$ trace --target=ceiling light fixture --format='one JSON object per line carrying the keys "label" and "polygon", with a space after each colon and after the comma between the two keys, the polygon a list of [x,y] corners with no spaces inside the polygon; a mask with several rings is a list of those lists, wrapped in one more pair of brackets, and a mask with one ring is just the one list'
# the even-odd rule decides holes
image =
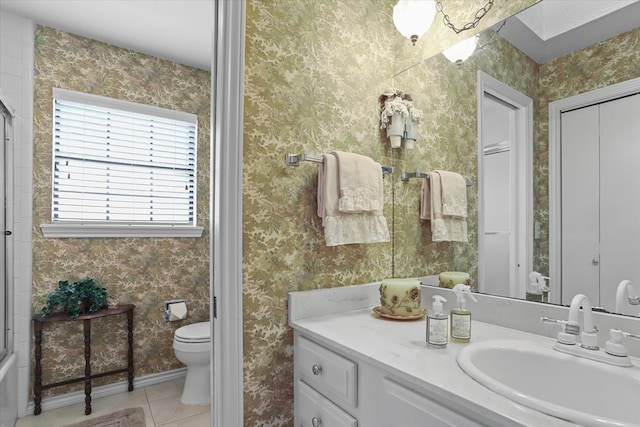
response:
{"label": "ceiling light fixture", "polygon": [[450,17],[444,12],[443,5],[440,1],[437,1],[436,7],[439,12],[443,15],[443,21],[444,25],[452,30],[457,34],[461,32],[476,28],[480,21],[489,11],[493,5],[494,0],[488,0],[486,4],[481,8],[476,11],[473,21],[469,22],[460,28],[456,27],[450,20]]}
{"label": "ceiling light fixture", "polygon": [[393,21],[396,28],[403,36],[409,38],[415,47],[416,42],[431,26],[436,13],[436,2],[433,0],[399,0],[393,9]]}
{"label": "ceiling light fixture", "polygon": [[464,40],[458,43],[450,48],[443,51],[443,54],[448,60],[457,65],[460,65],[471,56],[474,52],[478,43],[479,35],[475,35],[470,38]]}

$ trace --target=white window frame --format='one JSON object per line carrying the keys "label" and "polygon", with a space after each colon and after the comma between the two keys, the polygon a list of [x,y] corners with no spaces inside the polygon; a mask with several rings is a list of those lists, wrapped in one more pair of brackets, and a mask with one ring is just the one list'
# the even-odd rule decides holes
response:
{"label": "white window frame", "polygon": [[[141,223],[80,221],[76,222],[68,221],[54,221],[52,216],[51,223],[39,225],[45,238],[106,238],[129,237],[201,237],[204,228],[196,225],[197,194],[194,194],[194,203],[193,224],[150,223]],[[95,95],[58,88],[53,88],[54,109],[55,111],[55,99],[85,104],[96,105],[102,107],[161,117],[193,123],[197,125],[197,116],[193,114]],[[197,176],[197,163],[196,159],[195,171]],[[52,193],[53,191],[53,177],[52,179]]]}

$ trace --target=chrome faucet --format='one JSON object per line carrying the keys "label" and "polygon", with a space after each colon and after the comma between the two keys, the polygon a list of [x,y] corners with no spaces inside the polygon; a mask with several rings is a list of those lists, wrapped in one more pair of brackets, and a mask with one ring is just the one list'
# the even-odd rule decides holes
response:
{"label": "chrome faucet", "polygon": [[627,280],[622,280],[618,285],[616,293],[615,308],[615,313],[623,314],[624,310],[625,300],[625,293],[629,304],[634,305],[640,305],[640,298],[637,293],[636,290],[631,281]]}

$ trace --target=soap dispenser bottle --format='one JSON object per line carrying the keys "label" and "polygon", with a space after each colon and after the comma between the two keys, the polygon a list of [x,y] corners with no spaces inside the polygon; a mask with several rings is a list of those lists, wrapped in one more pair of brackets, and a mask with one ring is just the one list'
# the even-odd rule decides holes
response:
{"label": "soap dispenser bottle", "polygon": [[427,343],[430,347],[441,348],[446,347],[448,340],[447,334],[448,332],[448,315],[444,312],[443,305],[446,300],[445,298],[439,295],[434,295],[433,298],[432,310],[428,314],[427,318],[426,339]]}
{"label": "soap dispenser bottle", "polygon": [[466,304],[465,293],[475,302],[478,302],[470,291],[470,286],[462,284],[458,284],[453,287],[453,291],[456,295],[456,307],[451,310],[450,338],[452,342],[463,343],[468,343],[471,338],[471,311],[466,309]]}
{"label": "soap dispenser bottle", "polygon": [[526,288],[526,300],[530,301],[541,302],[543,301],[543,290],[540,283],[541,276],[540,273],[534,271],[529,274],[529,282]]}

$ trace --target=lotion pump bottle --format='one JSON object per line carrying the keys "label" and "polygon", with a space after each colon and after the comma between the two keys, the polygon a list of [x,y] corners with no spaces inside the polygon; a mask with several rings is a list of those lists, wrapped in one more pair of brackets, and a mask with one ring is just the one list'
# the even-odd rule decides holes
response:
{"label": "lotion pump bottle", "polygon": [[466,304],[465,293],[475,302],[478,302],[470,291],[470,286],[462,284],[458,284],[453,287],[453,291],[456,295],[456,307],[451,310],[450,338],[452,342],[463,343],[468,343],[471,338],[471,311],[466,309]]}
{"label": "lotion pump bottle", "polygon": [[445,298],[439,295],[434,295],[433,298],[432,310],[428,312],[427,320],[426,339],[427,343],[430,347],[441,348],[445,348],[447,344],[448,340],[447,334],[448,330],[448,315],[444,312],[443,305],[446,300]]}
{"label": "lotion pump bottle", "polygon": [[543,290],[540,282],[541,278],[540,273],[534,271],[529,274],[529,282],[526,288],[526,300],[530,301],[543,302]]}

